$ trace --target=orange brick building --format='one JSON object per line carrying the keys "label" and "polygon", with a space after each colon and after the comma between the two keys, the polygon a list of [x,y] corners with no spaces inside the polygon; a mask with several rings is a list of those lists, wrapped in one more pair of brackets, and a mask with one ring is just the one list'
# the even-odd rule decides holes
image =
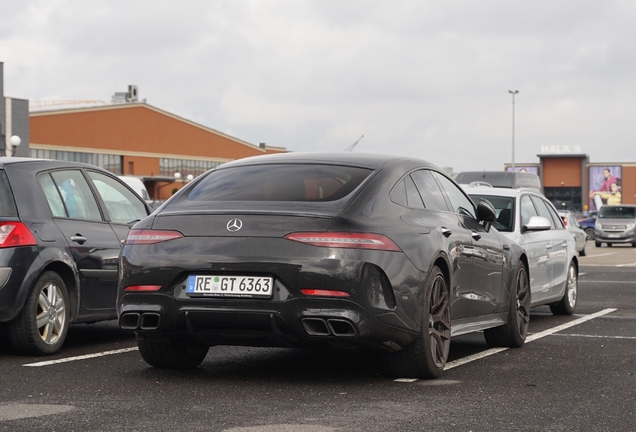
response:
{"label": "orange brick building", "polygon": [[284,148],[251,144],[159,109],[144,102],[137,102],[135,97],[133,101],[100,106],[33,111],[29,113],[30,126],[29,156],[34,157],[79,161],[101,166],[118,175],[134,176],[143,179],[152,199],[164,199],[170,196],[173,190],[181,187],[188,179],[196,176],[217,165],[240,158],[265,154],[285,152]]}

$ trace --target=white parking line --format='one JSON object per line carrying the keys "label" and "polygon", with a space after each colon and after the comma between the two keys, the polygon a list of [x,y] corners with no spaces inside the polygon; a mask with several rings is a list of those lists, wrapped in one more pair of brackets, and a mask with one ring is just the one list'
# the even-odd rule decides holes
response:
{"label": "white parking line", "polygon": [[577,282],[582,283],[586,283],[605,284],[635,284],[636,282],[632,281],[612,281],[600,280],[602,281],[594,280],[595,281],[589,280],[580,280]]}
{"label": "white parking line", "polygon": [[55,360],[39,362],[35,363],[25,364],[22,366],[31,367],[38,367],[81,360],[111,355],[129,352],[138,350],[137,346],[136,347],[128,348],[122,349],[91,354],[80,356],[66,358]]}
{"label": "white parking line", "polygon": [[636,263],[631,263],[627,264],[617,264],[616,267],[631,267],[636,266]]}
{"label": "white parking line", "polygon": [[[608,314],[617,310],[616,308],[608,308],[595,313],[552,328],[526,337],[526,343],[536,340],[582,323],[599,317]],[[445,370],[448,370],[494,354],[510,349],[511,348],[493,348],[482,352],[459,359],[453,361],[446,364]],[[402,378],[397,378],[395,382],[414,382],[408,379]]]}
{"label": "white parking line", "polygon": [[611,252],[607,253],[595,254],[593,255],[591,254],[584,257],[582,258],[594,258],[602,256],[606,256],[613,255],[617,254],[617,252]]}
{"label": "white parking line", "polygon": [[616,336],[596,335],[574,334],[556,334],[553,336],[572,337],[594,338],[615,339],[631,339],[636,340],[636,337],[624,336]]}
{"label": "white parking line", "polygon": [[585,316],[581,318],[575,320],[532,335],[527,336],[526,343],[536,340],[555,333],[574,326],[578,325],[582,323],[599,317],[608,314],[617,310],[616,308],[608,308],[593,314]]}
{"label": "white parking line", "polygon": [[[527,336],[526,343],[536,340],[582,323],[616,311],[616,308],[609,308],[598,312],[552,328],[539,333]],[[105,356],[129,352],[139,350],[136,347],[122,349],[66,358],[55,360],[24,364],[25,367],[39,367]],[[458,366],[501,352],[510,348],[494,348],[447,363],[445,370],[451,369]],[[393,381],[400,382],[412,382],[416,379],[399,378]],[[613,338],[636,339],[636,337],[617,337]]]}

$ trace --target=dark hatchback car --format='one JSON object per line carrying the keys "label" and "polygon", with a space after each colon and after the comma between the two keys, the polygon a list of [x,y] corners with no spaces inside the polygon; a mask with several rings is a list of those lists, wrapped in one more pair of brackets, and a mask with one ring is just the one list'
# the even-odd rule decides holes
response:
{"label": "dark hatchback car", "polygon": [[121,255],[118,309],[120,327],[136,331],[140,353],[146,362],[157,367],[195,367],[201,363],[212,345],[303,347],[384,351],[394,374],[405,377],[438,377],[447,362],[451,336],[482,330],[490,346],[521,346],[525,341],[529,320],[530,298],[527,259],[522,249],[491,228],[496,213],[487,200],[476,206],[458,186],[435,167],[418,159],[347,153],[323,154],[292,153],[243,159],[220,166],[194,180],[130,232]]}
{"label": "dark hatchback car", "polygon": [[116,304],[118,260],[122,242],[135,222],[148,216],[150,209],[145,202],[115,176],[105,170],[91,165],[62,161],[1,157],[0,162],[0,324],[8,334],[13,346],[23,352],[42,355],[54,353],[62,346],[70,323],[93,322],[116,318]]}

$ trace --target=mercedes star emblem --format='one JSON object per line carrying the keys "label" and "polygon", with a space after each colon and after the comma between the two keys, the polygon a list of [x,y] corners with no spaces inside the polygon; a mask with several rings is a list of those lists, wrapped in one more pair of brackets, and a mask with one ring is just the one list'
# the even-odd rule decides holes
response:
{"label": "mercedes star emblem", "polygon": [[227,230],[231,232],[235,232],[241,229],[242,227],[242,222],[239,218],[235,218],[230,220],[227,224]]}

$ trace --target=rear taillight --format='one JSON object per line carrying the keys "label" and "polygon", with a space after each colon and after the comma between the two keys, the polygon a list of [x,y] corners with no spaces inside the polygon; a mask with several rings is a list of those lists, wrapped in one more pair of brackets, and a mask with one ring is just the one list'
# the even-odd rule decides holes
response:
{"label": "rear taillight", "polygon": [[562,219],[564,226],[567,226],[567,219],[566,217],[562,217]]}
{"label": "rear taillight", "polygon": [[23,222],[0,222],[0,248],[27,246],[36,246],[37,242],[34,236],[28,227]]}
{"label": "rear taillight", "polygon": [[134,292],[151,292],[158,291],[161,287],[161,285],[131,285],[133,286],[129,286],[125,287],[125,291]]}
{"label": "rear taillight", "polygon": [[349,297],[350,295],[349,293],[342,291],[335,290],[313,289],[300,289],[301,292],[306,295],[313,296],[336,297]]}
{"label": "rear taillight", "polygon": [[337,232],[299,232],[288,234],[285,238],[287,239],[320,247],[341,248],[367,249],[399,252],[401,250],[394,242],[384,235],[369,233]]}
{"label": "rear taillight", "polygon": [[154,244],[184,237],[179,231],[157,230],[136,230],[134,229],[129,232],[124,244],[127,245]]}

